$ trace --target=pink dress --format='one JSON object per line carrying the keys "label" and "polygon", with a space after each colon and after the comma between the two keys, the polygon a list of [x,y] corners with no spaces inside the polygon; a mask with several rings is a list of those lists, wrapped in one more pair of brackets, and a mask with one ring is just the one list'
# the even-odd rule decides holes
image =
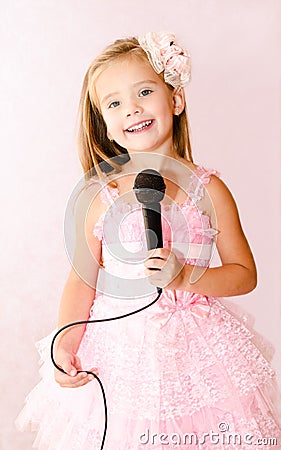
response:
{"label": "pink dress", "polygon": [[[84,368],[98,367],[100,378],[104,386],[108,408],[108,428],[104,450],[221,449],[281,449],[281,419],[276,405],[280,398],[273,370],[253,342],[253,333],[224,306],[218,298],[182,291],[165,290],[157,303],[133,316],[104,323],[88,324],[78,352]],[[137,309],[151,302],[156,295],[155,288],[146,281],[140,256],[143,250],[143,222],[140,204],[130,205],[120,201],[118,190],[103,186],[103,198],[109,207],[92,231],[101,240],[104,269],[100,271],[99,287],[91,313],[91,319],[117,316]],[[17,426],[23,430],[30,422],[38,432],[34,446],[40,450],[100,450],[104,425],[104,409],[101,391],[96,380],[78,389],[63,389],[53,380],[53,369],[50,359],[50,336],[39,343],[43,364],[41,370],[42,379],[26,399],[26,405],[17,420]],[[162,222],[164,246],[172,248],[180,259],[207,268],[212,254],[212,245],[217,231],[211,227],[209,217],[198,210],[196,204],[204,194],[203,185],[209,183],[211,174],[219,175],[218,171],[198,166],[186,190],[188,195],[183,205],[164,205]]]}

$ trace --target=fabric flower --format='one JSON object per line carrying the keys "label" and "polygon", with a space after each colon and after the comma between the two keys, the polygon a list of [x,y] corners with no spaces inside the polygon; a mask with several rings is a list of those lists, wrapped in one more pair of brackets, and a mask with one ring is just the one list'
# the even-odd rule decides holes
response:
{"label": "fabric flower", "polygon": [[191,61],[189,52],[175,43],[175,35],[171,33],[160,33],[150,32],[139,38],[138,39],[140,45],[146,53],[151,64],[154,69],[158,74],[164,71],[164,81],[175,87],[184,87],[189,82],[191,74]]}

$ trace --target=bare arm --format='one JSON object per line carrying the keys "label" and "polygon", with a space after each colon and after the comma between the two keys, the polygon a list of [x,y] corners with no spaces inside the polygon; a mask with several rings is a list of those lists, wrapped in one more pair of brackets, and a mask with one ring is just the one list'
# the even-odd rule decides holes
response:
{"label": "bare arm", "polygon": [[[212,176],[208,189],[209,194],[213,204],[213,209],[212,224],[219,232],[217,239],[217,248],[223,266],[211,268],[204,268],[197,266],[187,264],[182,268],[174,254],[170,250],[162,248],[151,251],[148,258],[145,263],[146,271],[146,275],[150,277],[150,282],[156,286],[163,287],[167,289],[176,289],[213,296],[224,297],[241,295],[249,292],[255,288],[257,281],[257,274],[254,259],[250,248],[242,229],[236,205],[234,200],[230,192],[224,183],[217,176]],[[153,269],[162,269],[156,271]]]}
{"label": "bare arm", "polygon": [[[88,320],[90,309],[94,301],[95,294],[95,290],[87,285],[77,274],[73,268],[72,268],[70,272],[63,291],[60,306],[58,324],[58,329],[72,322],[79,321]],[[64,348],[76,353],[78,349],[85,327],[85,325],[80,325],[69,329],[62,333],[60,337],[58,337],[57,346],[59,342]]]}
{"label": "bare arm", "polygon": [[190,265],[185,266],[182,281],[184,285],[188,279],[190,281],[183,288],[192,292],[213,296],[238,296],[250,292],[256,287],[257,281],[257,272],[255,262],[249,245],[242,229],[236,204],[231,193],[225,184],[217,176],[212,176],[209,185],[206,187],[213,203],[216,226],[219,232],[217,238],[217,249],[223,266],[204,269],[198,267],[194,268]]}
{"label": "bare arm", "polygon": [[[77,204],[76,217],[76,242],[74,254],[72,260],[72,267],[63,291],[59,312],[58,327],[62,327],[67,324],[72,322],[86,320],[89,318],[90,309],[93,304],[95,296],[95,288],[98,275],[101,252],[101,243],[98,238],[94,236],[93,231],[96,223],[100,215],[103,211],[103,206],[98,195],[94,190],[85,190]],[[64,345],[73,351],[77,351],[79,345],[84,331],[85,325],[71,328],[64,333],[59,341],[64,341]]]}
{"label": "bare arm", "polygon": [[[101,252],[101,243],[98,238],[93,235],[94,228],[102,209],[99,201],[96,199],[89,206],[89,202],[85,201],[80,204],[77,212],[76,223],[76,246],[73,258],[73,264],[64,288],[61,300],[59,313],[58,326],[60,328],[70,323],[89,319],[90,310],[94,302],[95,294],[95,288],[98,275]],[[56,363],[65,370],[64,371],[73,376],[66,375],[56,371],[55,379],[63,387],[77,387],[83,385],[91,379],[84,374],[77,374],[77,371],[82,369],[79,358],[76,356],[85,328],[84,324],[69,328],[60,334],[57,339],[55,349]]]}

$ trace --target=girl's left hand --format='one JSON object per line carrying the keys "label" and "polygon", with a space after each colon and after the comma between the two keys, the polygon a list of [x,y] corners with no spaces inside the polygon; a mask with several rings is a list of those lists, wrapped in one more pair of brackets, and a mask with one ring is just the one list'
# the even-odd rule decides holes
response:
{"label": "girl's left hand", "polygon": [[180,289],[184,276],[184,267],[179,261],[175,254],[171,250],[164,248],[159,248],[148,251],[148,258],[144,264],[146,268],[145,271],[145,275],[147,275],[151,284],[157,287],[171,289]]}

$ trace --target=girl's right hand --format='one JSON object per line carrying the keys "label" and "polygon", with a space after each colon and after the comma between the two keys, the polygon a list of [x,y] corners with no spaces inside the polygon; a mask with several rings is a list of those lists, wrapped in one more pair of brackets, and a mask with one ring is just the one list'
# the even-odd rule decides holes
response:
{"label": "girl's right hand", "polygon": [[[82,370],[81,363],[79,357],[73,352],[68,351],[61,349],[56,352],[56,363],[67,373],[63,373],[56,369],[55,370],[55,381],[62,387],[70,388],[74,388],[82,386],[88,383],[94,379],[94,376],[86,373],[87,372],[76,373]],[[94,372],[98,376],[98,368],[93,368],[88,371]]]}

